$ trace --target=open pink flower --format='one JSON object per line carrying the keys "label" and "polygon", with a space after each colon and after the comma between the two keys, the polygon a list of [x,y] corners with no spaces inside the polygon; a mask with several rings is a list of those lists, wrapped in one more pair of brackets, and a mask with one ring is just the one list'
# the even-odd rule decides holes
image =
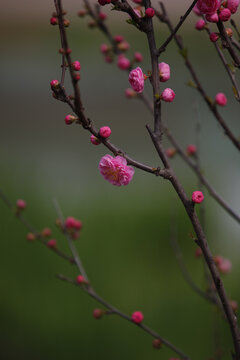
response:
{"label": "open pink flower", "polygon": [[198,8],[202,14],[212,14],[216,12],[220,6],[221,4],[221,0],[198,0],[197,5]]}
{"label": "open pink flower", "polygon": [[101,159],[99,163],[99,168],[100,172],[105,179],[115,186],[128,185],[130,181],[131,181],[134,174],[134,170],[131,166],[127,166],[127,162],[126,159],[120,156],[116,156],[115,158],[110,155],[106,155],[101,158]]}
{"label": "open pink flower", "polygon": [[129,75],[129,81],[134,91],[138,93],[142,93],[144,89],[144,75],[142,69],[139,67],[136,68],[132,70],[131,71]]}

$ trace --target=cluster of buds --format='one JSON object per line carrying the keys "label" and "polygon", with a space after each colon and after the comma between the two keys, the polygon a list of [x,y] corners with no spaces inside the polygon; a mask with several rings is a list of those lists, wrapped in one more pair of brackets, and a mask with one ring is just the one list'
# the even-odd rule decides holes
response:
{"label": "cluster of buds", "polygon": [[[55,12],[53,12],[51,17],[50,20],[50,24],[54,26],[54,25],[58,25],[59,23],[58,14]],[[67,27],[70,25],[70,21],[67,19],[63,19],[63,24],[66,28]],[[66,15],[66,11],[63,11],[62,14],[63,16]]]}
{"label": "cluster of buds", "polygon": [[240,0],[211,0],[213,1],[205,0],[198,0],[198,1],[193,10],[196,14],[200,16],[204,14],[207,21],[210,22],[216,23],[220,20],[224,22],[228,21],[231,17],[231,16],[237,12],[240,1]]}
{"label": "cluster of buds", "polygon": [[74,240],[78,239],[80,235],[80,231],[82,228],[82,222],[79,220],[71,216],[68,216],[65,221],[64,228],[70,235],[73,240]]}

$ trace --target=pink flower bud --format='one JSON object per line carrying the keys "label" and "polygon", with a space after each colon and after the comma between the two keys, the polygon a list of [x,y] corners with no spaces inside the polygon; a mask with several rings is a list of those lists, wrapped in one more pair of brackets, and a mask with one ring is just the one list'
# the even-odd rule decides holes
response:
{"label": "pink flower bud", "polygon": [[145,11],[145,13],[146,17],[151,18],[155,15],[155,10],[154,9],[150,7],[151,8],[147,8]]}
{"label": "pink flower bud", "polygon": [[51,239],[47,242],[47,246],[52,249],[55,249],[57,247],[57,243],[55,239]]}
{"label": "pink flower bud", "polygon": [[163,62],[162,62],[158,64],[159,72],[160,81],[163,82],[167,82],[165,81],[169,80],[170,76],[170,67],[167,63]]}
{"label": "pink flower bud", "polygon": [[205,27],[206,23],[203,19],[199,19],[195,25],[195,28],[198,30],[203,30]]}
{"label": "pink flower bud", "polygon": [[221,0],[198,0],[197,5],[197,6],[199,10],[202,14],[212,14],[216,12],[220,6],[221,4]]}
{"label": "pink flower bud", "polygon": [[50,83],[51,87],[53,88],[57,88],[60,84],[58,80],[52,80]]}
{"label": "pink flower bud", "polygon": [[69,47],[66,51],[67,54],[71,54],[72,51]]}
{"label": "pink flower bud", "polygon": [[174,148],[169,148],[165,150],[166,156],[170,158],[173,158],[174,157],[176,153],[176,149]]}
{"label": "pink flower bud", "polygon": [[217,23],[219,19],[219,18],[217,13],[212,13],[214,14],[207,14],[206,16],[206,20],[213,23]]}
{"label": "pink flower bud", "polygon": [[86,282],[83,276],[82,275],[78,275],[76,278],[76,282],[79,284],[85,284]]}
{"label": "pink flower bud", "polygon": [[133,313],[131,317],[131,318],[134,323],[139,324],[143,321],[144,317],[142,313],[143,312],[137,311]]}
{"label": "pink flower bud", "polygon": [[70,21],[68,19],[64,19],[63,21],[64,27],[69,27],[70,25]]}
{"label": "pink flower bud", "polygon": [[67,229],[71,229],[75,228],[75,221],[76,221],[74,217],[70,216],[66,218],[65,223],[65,228]]}
{"label": "pink flower bud", "polygon": [[231,16],[231,11],[227,8],[223,8],[225,9],[220,10],[219,15],[219,19],[224,22],[228,21],[229,20]]}
{"label": "pink flower bud", "polygon": [[202,256],[202,249],[199,247],[198,247],[195,252],[195,257],[199,258],[200,257]]}
{"label": "pink flower bud", "polygon": [[127,70],[131,65],[131,63],[129,59],[128,59],[123,55],[119,55],[118,57],[118,61],[117,63],[118,67],[122,70]]}
{"label": "pink flower bud", "polygon": [[90,140],[93,145],[99,145],[101,143],[100,139],[99,139],[92,134],[90,137]]}
{"label": "pink flower bud", "polygon": [[36,238],[35,234],[33,233],[28,233],[26,237],[27,241],[31,242],[35,240]]}
{"label": "pink flower bud", "polygon": [[228,0],[227,3],[227,7],[231,12],[232,14],[236,13],[237,10],[240,2],[240,0]]}
{"label": "pink flower bud", "polygon": [[162,343],[160,339],[154,339],[152,343],[152,346],[156,349],[160,349],[162,345]]}
{"label": "pink flower bud", "polygon": [[74,61],[72,64],[72,66],[75,71],[79,71],[81,68],[80,62],[78,61]]}
{"label": "pink flower bud", "polygon": [[115,35],[117,36],[113,36],[115,37],[113,38],[116,43],[120,43],[124,41],[124,37],[121,35]]}
{"label": "pink flower bud", "polygon": [[75,228],[77,230],[81,230],[83,225],[82,226],[82,222],[79,220],[75,219],[74,229]]}
{"label": "pink flower bud", "polygon": [[101,53],[106,54],[109,50],[109,46],[106,44],[101,44],[100,49]]}
{"label": "pink flower bud", "polygon": [[215,100],[216,104],[218,104],[220,106],[225,106],[227,103],[227,99],[224,93],[218,93],[217,95],[216,93]]}
{"label": "pink flower bud", "polygon": [[200,203],[204,200],[204,196],[202,192],[200,191],[194,191],[192,194],[192,201],[195,203]]}
{"label": "pink flower bud", "polygon": [[42,236],[46,237],[50,237],[52,232],[50,228],[44,228],[41,233]]}
{"label": "pink flower bud", "polygon": [[101,13],[100,11],[99,15],[99,19],[103,21],[104,20],[108,17],[107,16],[105,13]]}
{"label": "pink flower bud", "polygon": [[102,6],[107,5],[105,4],[110,4],[111,2],[111,0],[98,0],[98,3]]}
{"label": "pink flower bud", "polygon": [[128,98],[132,98],[136,96],[136,92],[131,89],[132,88],[127,88],[125,91],[125,96]]}
{"label": "pink flower bud", "polygon": [[103,138],[107,138],[111,135],[111,131],[110,127],[106,126],[102,127],[101,127],[99,131],[99,135]]}
{"label": "pink flower bud", "polygon": [[134,55],[134,60],[137,62],[142,62],[143,61],[143,57],[141,53],[139,52],[135,52]]}
{"label": "pink flower bud", "polygon": [[79,73],[75,73],[74,76],[75,81],[79,81],[80,79],[80,74]]}
{"label": "pink flower bud", "polygon": [[186,151],[187,149],[187,154],[190,156],[194,155],[196,152],[197,151],[196,146],[191,144],[192,145],[188,145]]}
{"label": "pink flower bud", "polygon": [[219,35],[217,33],[213,32],[211,33],[210,33],[209,37],[211,42],[215,42],[219,39]]}
{"label": "pink flower bud", "polygon": [[129,50],[130,46],[128,42],[124,41],[119,43],[118,44],[117,46],[120,51],[125,51]]}
{"label": "pink flower bud", "polygon": [[230,28],[226,28],[225,30],[228,37],[232,37],[233,33],[232,29]]}
{"label": "pink flower bud", "polygon": [[50,24],[53,25],[57,25],[58,23],[58,19],[55,17],[51,17],[50,20]]}
{"label": "pink flower bud", "polygon": [[141,68],[139,67],[136,68],[132,70],[131,71],[129,75],[129,80],[130,84],[135,92],[140,93],[142,93],[144,89],[144,76]]}
{"label": "pink flower bud", "polygon": [[172,102],[174,100],[175,96],[175,92],[170,88],[165,88],[167,89],[164,89],[161,95],[161,99],[166,102]]}
{"label": "pink flower bud", "polygon": [[229,273],[230,272],[232,268],[232,264],[230,260],[223,258],[222,259],[218,264],[218,269],[220,273],[225,274]]}
{"label": "pink flower bud", "polygon": [[20,210],[21,210],[25,209],[27,204],[26,203],[24,200],[20,199],[18,199],[16,203],[17,208]]}
{"label": "pink flower bud", "polygon": [[93,317],[96,319],[100,319],[105,313],[105,311],[101,309],[94,309],[93,312]]}
{"label": "pink flower bud", "polygon": [[77,118],[71,115],[67,115],[65,118],[65,123],[68,125],[72,124],[75,120],[76,121]]}
{"label": "pink flower bud", "polygon": [[134,3],[141,5],[142,4],[142,0],[133,0]]}

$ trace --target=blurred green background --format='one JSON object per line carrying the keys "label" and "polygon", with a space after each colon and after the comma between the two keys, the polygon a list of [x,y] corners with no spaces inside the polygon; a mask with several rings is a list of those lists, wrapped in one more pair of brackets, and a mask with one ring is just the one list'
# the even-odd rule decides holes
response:
{"label": "blurred green background", "polygon": [[[52,200],[56,197],[62,208],[65,216],[72,215],[83,220],[83,230],[77,246],[92,283],[101,296],[128,314],[140,309],[144,314],[146,323],[185,352],[195,360],[211,359],[217,347],[223,351],[223,359],[229,359],[229,350],[232,346],[228,328],[218,312],[189,289],[182,277],[170,244],[171,231],[176,228],[186,264],[193,278],[200,287],[205,288],[202,262],[194,257],[195,245],[188,235],[192,229],[181,204],[168,183],[158,178],[137,170],[130,186],[116,189],[102,178],[97,168],[100,157],[109,152],[102,146],[94,147],[89,140],[89,134],[79,127],[64,125],[64,116],[69,113],[68,106],[51,98],[50,79],[59,78],[61,58],[58,52],[60,46],[58,28],[49,26],[49,18],[54,9],[52,1],[44,1],[35,5],[29,2],[4,1],[1,25],[1,79],[1,189],[13,202],[20,197],[27,201],[26,216],[36,228],[51,227],[60,247],[68,251],[66,242],[54,226],[56,215]],[[37,243],[30,244],[25,240],[26,230],[0,201],[1,260],[0,265],[1,292],[0,301],[1,337],[0,352],[4,360],[27,359],[61,359],[77,357],[84,359],[167,359],[176,355],[164,347],[159,351],[152,349],[150,336],[119,318],[109,316],[98,321],[93,319],[92,310],[100,306],[78,289],[55,278],[55,274],[62,273],[73,278],[78,274],[77,270]],[[161,165],[145,129],[145,124],[152,124],[151,116],[141,102],[125,99],[124,92],[128,84],[127,75],[112,64],[106,64],[99,50],[100,44],[107,41],[98,30],[87,28],[88,19],[79,19],[75,13],[82,7],[80,2],[72,1],[65,4],[71,24],[68,33],[74,59],[79,59],[82,65],[80,86],[86,113],[98,127],[108,124],[112,129],[112,141],[134,158],[153,166]],[[172,76],[167,85],[176,91],[175,103],[163,105],[163,117],[183,147],[195,142],[195,132],[197,116],[201,118],[201,163],[207,177],[235,210],[240,211],[239,198],[239,155],[195,91],[184,84],[191,79],[173,42],[160,60],[171,64]],[[232,97],[231,85],[206,35],[193,30],[197,18],[192,15],[187,21],[181,33],[192,60],[210,96],[214,97],[217,92],[224,91],[228,98],[228,106],[220,110],[229,126],[236,134],[240,134],[238,103]],[[239,301],[239,256],[240,252],[239,227],[205,192],[206,231],[213,253],[222,255],[232,261],[233,271],[223,279],[230,298]],[[125,24],[126,16],[108,12],[110,17],[108,21],[114,35],[121,33],[131,45],[128,57],[141,50],[144,56],[142,67],[145,73],[150,67],[146,38],[134,28]],[[177,158],[172,162],[189,195],[198,188],[197,179],[181,160]],[[172,10],[177,3],[173,17],[175,23],[189,2],[164,1]],[[168,34],[165,26],[156,22],[157,40],[160,45]],[[145,90],[151,97],[151,89],[148,83]],[[66,86],[70,93],[72,89],[66,81]]]}

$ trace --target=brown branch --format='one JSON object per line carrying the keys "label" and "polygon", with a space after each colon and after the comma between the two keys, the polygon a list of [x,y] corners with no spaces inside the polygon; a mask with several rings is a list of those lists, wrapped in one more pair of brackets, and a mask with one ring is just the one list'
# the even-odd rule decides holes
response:
{"label": "brown branch", "polygon": [[220,33],[222,40],[224,40],[224,45],[225,47],[228,51],[230,55],[234,61],[234,66],[240,68],[240,58],[238,54],[236,53],[234,48],[225,30],[225,28],[221,20],[219,20],[217,24],[218,29]]}
{"label": "brown branch", "polygon": [[16,213],[16,208],[10,201],[4,193],[0,190],[0,197],[8,208],[12,211],[12,212],[17,218],[28,230],[29,231],[34,234],[37,240],[44,245],[50,250],[62,258],[66,260],[72,264],[76,263],[75,262],[73,258],[67,255],[63,252],[57,248],[50,248],[49,249],[47,240],[42,236],[40,232],[37,231],[34,227],[26,218],[22,213]]}
{"label": "brown branch", "polygon": [[[184,58],[185,64],[190,72],[195,83],[196,87],[198,91],[202,96],[209,108],[211,110],[215,117],[218,122],[224,130],[225,133],[229,138],[238,150],[240,150],[240,142],[234,135],[226,124],[225,122],[219,113],[217,108],[206,93],[189,59],[187,54],[184,54]],[[165,8],[163,3],[161,2],[160,1],[161,10],[162,8],[162,13],[156,10],[156,14],[160,21],[166,23],[171,33],[174,30],[171,22],[168,16]],[[176,43],[181,51],[184,51],[184,48],[183,43],[181,39],[178,35],[175,35],[174,38],[176,42]]]}
{"label": "brown branch", "polygon": [[238,37],[240,41],[240,31],[239,31],[237,26],[234,20],[232,18],[230,21],[231,24],[234,28],[238,36]]}
{"label": "brown branch", "polygon": [[[233,85],[234,90],[235,88],[234,94],[237,101],[240,101],[240,93],[237,82],[236,83],[235,75],[231,70],[225,58],[223,53],[220,48],[216,42],[213,42],[214,46],[221,60],[228,75]],[[210,36],[211,32],[208,27],[205,27],[206,31]]]}
{"label": "brown branch", "polygon": [[158,56],[160,56],[160,54],[166,50],[166,48],[168,45],[172,40],[177,33],[180,28],[183,24],[188,16],[191,12],[193,8],[196,4],[198,0],[194,0],[193,2],[188,9],[184,15],[180,17],[180,20],[174,29],[166,40],[160,47],[158,50]]}
{"label": "brown branch", "polygon": [[177,348],[167,340],[163,338],[156,332],[144,324],[143,323],[137,324],[135,324],[129,316],[119,310],[115,307],[114,307],[99,296],[94,290],[92,291],[88,289],[89,288],[77,284],[76,282],[62,274],[60,274],[56,276],[61,280],[65,281],[79,287],[86,292],[89,296],[93,298],[99,303],[104,306],[108,310],[107,315],[116,315],[130,322],[134,325],[138,327],[153,337],[158,339],[167,347],[173,351],[181,357],[181,359],[188,360],[190,360],[190,358],[180,350]]}

